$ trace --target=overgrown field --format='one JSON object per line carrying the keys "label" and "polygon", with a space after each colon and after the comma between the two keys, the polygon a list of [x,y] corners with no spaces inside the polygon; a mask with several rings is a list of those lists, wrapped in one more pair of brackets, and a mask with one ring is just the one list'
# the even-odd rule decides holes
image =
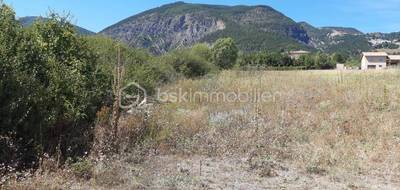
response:
{"label": "overgrown field", "polygon": [[[205,94],[218,93],[246,93],[263,92],[269,94],[262,100],[240,101],[212,101],[199,97],[184,101],[168,101],[154,104],[140,114],[126,115],[121,119],[120,133],[122,154],[109,158],[88,157],[80,162],[65,166],[63,170],[52,171],[50,166],[42,165],[40,170],[19,181],[12,181],[5,187],[21,189],[107,189],[111,188],[118,189],[277,189],[281,188],[296,189],[395,189],[400,187],[400,71],[395,70],[379,71],[345,71],[225,71],[213,76],[208,76],[202,79],[184,79],[162,87],[161,92],[201,92]],[[141,139],[132,143],[132,135],[136,138],[141,134]]]}

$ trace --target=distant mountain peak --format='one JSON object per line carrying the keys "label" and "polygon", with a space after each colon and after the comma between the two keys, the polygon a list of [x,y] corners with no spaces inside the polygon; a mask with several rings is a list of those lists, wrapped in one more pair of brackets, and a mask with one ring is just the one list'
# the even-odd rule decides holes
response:
{"label": "distant mountain peak", "polygon": [[350,27],[337,27],[329,26],[327,27],[321,27],[321,29],[335,30],[336,31],[348,34],[356,35],[360,35],[364,34],[360,31],[354,28]]}
{"label": "distant mountain peak", "polygon": [[177,1],[173,3],[170,4],[173,5],[176,4],[174,5],[186,4],[184,1]]}
{"label": "distant mountain peak", "polygon": [[[269,6],[264,5],[250,6],[246,6],[242,5],[234,6],[199,4],[195,4],[180,2],[177,2],[152,9],[130,17],[104,29],[101,33],[122,41],[133,47],[149,48],[154,53],[163,53],[176,48],[184,46],[190,46],[198,42],[206,42],[211,43],[218,38],[223,37],[233,37],[237,42],[239,47],[244,51],[262,50],[265,49],[273,50],[282,48],[297,47],[303,49],[309,49],[307,45],[309,39],[306,32],[301,26],[283,14]],[[247,44],[254,44],[250,46]]]}
{"label": "distant mountain peak", "polygon": [[[25,16],[27,17],[22,17],[18,18],[18,20],[21,24],[22,26],[27,27],[31,26],[35,21],[40,20],[44,21],[48,20],[48,18],[40,16]],[[96,33],[84,28],[74,25],[75,28],[78,33],[82,35],[93,35]]]}
{"label": "distant mountain peak", "polygon": [[223,5],[193,4],[180,1],[173,3],[164,5],[132,16],[104,29],[101,33],[124,42],[133,47],[144,48],[148,48],[152,53],[161,54],[173,49],[190,46],[195,43],[202,42],[211,43],[219,38],[226,37],[233,37],[237,43],[239,48],[243,51],[257,51],[261,50],[278,51],[283,49],[290,50],[302,49],[329,52],[340,52],[346,54],[356,54],[362,51],[372,50],[372,48],[364,34],[358,30],[353,28],[339,27],[327,27],[317,28],[306,22],[296,22],[282,13],[269,6],[265,5],[248,6],[244,5],[230,6]]}

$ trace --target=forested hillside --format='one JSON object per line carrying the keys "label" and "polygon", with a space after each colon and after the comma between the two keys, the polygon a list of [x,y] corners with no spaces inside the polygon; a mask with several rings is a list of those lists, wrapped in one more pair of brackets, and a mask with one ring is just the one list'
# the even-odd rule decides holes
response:
{"label": "forested hillside", "polygon": [[321,51],[327,53],[335,53],[336,51],[348,55],[357,55],[363,51],[369,51],[373,49],[365,35],[361,32],[354,28],[334,27],[327,27],[317,28],[305,22],[296,23],[295,21],[276,10],[268,6],[224,6],[200,4],[193,4],[178,2],[146,11],[123,20],[104,29],[101,33],[128,44],[130,47],[148,48],[152,53],[161,54],[177,48],[189,47],[196,43],[201,42],[211,43],[219,38],[231,37],[236,41],[240,50],[247,52],[267,50],[278,52],[284,50],[297,50],[301,49],[313,51]]}
{"label": "forested hillside", "polygon": [[[339,53],[351,56],[359,56],[362,51],[372,51],[376,49],[399,49],[400,39],[398,33],[369,33],[365,34],[355,28],[345,27],[315,27],[305,22],[296,22],[273,8],[265,5],[253,6],[230,6],[199,4],[194,4],[178,2],[151,9],[130,17],[112,25],[99,32],[134,48],[144,48],[157,55],[163,54],[176,49],[190,47],[197,43],[206,43],[211,44],[219,38],[233,38],[236,42],[239,49],[244,52],[271,51],[277,52],[293,50],[307,50],[315,52],[320,51],[326,53]],[[19,21],[25,26],[29,26],[36,20],[46,21],[45,17],[21,17]],[[77,32],[84,35],[93,35],[94,33],[76,25]]]}
{"label": "forested hillside", "polygon": [[298,23],[305,29],[310,37],[310,45],[315,48],[321,51],[329,53],[339,53],[347,55],[360,55],[364,51],[371,51],[373,48],[364,34],[356,29],[352,28],[334,27],[327,27],[317,28],[305,22]]}
{"label": "forested hillside", "polygon": [[172,49],[190,46],[197,42],[206,42],[210,43],[221,37],[233,37],[242,51],[274,50],[278,52],[280,48],[290,49],[289,48],[297,49],[301,48],[308,49],[307,45],[309,41],[309,37],[303,28],[291,19],[279,12],[268,6],[223,6],[196,4],[179,3],[170,4],[144,12],[126,19],[103,30],[101,33],[122,41],[134,47],[140,47],[149,48],[152,52],[159,53],[163,53]]}

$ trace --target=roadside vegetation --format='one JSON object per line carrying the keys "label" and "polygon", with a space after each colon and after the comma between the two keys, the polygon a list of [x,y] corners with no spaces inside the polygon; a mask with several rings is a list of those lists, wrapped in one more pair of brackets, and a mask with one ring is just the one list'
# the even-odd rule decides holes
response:
{"label": "roadside vegetation", "polygon": [[[0,188],[11,189],[107,189],[112,188],[121,189],[166,187],[171,189],[210,188],[224,188],[223,184],[206,182],[213,177],[201,172],[202,161],[217,157],[248,169],[238,178],[247,177],[255,183],[247,189],[260,189],[274,183],[266,180],[264,185],[257,182],[261,179],[282,176],[284,172],[292,171],[297,175],[341,176],[345,173],[357,180],[363,173],[367,177],[398,169],[399,155],[391,150],[397,150],[399,107],[399,73],[394,71],[374,73],[325,71],[298,71],[333,69],[337,63],[354,63],[356,59],[337,54],[330,55],[318,52],[292,59],[284,52],[262,52],[242,53],[231,38],[220,38],[212,44],[197,44],[190,48],[178,49],[157,57],[144,50],[131,48],[104,36],[80,36],[66,18],[53,13],[47,21],[38,21],[30,27],[24,29],[18,22],[12,9],[1,3],[0,14]],[[152,101],[149,106],[129,114],[116,107],[116,63],[122,63],[122,86],[135,82],[143,86],[151,97],[155,96],[158,88],[165,92],[192,91],[229,93],[233,91],[251,92],[255,89],[272,95],[264,102],[213,102],[197,99],[187,102],[164,102]],[[184,160],[200,163],[200,173],[195,173],[193,168],[184,165],[176,170],[175,164]],[[343,177],[341,182],[347,186],[357,186]],[[161,177],[154,175],[154,171],[160,172]],[[210,160],[211,164],[223,164]],[[274,70],[297,70],[293,71],[278,71]]]}

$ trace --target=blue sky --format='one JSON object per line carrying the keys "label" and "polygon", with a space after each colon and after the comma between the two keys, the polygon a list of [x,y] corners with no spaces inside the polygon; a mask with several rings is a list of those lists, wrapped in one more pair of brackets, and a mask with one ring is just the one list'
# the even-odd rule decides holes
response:
{"label": "blue sky", "polygon": [[[297,21],[306,21],[315,26],[343,26],[354,27],[364,32],[394,32],[400,31],[400,0],[187,0],[184,2],[196,3],[234,5],[268,5],[274,8]],[[5,3],[11,5],[16,11],[18,17],[39,15],[46,16],[50,9],[60,13],[69,11],[73,16],[73,22],[78,25],[93,31],[97,32],[112,24],[125,18],[149,9],[157,7],[164,4],[175,2],[177,0],[73,0],[3,0]]]}

